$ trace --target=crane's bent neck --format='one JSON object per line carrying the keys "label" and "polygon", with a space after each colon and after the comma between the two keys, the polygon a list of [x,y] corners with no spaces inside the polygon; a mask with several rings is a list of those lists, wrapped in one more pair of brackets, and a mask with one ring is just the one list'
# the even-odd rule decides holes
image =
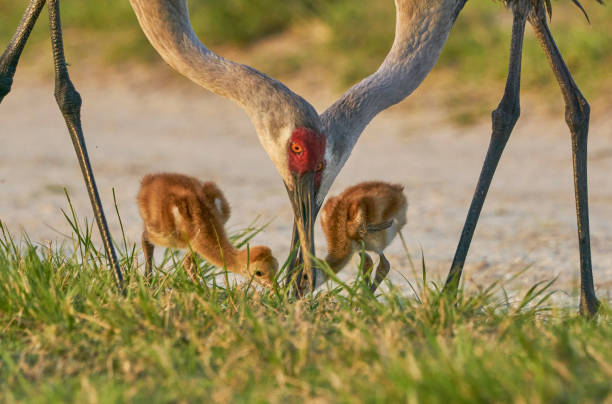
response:
{"label": "crane's bent neck", "polygon": [[351,88],[322,115],[323,132],[328,136],[328,148],[326,157],[329,169],[325,172],[317,199],[320,204],[349,156],[360,135],[372,119],[381,111],[401,101],[418,87],[433,68],[447,39],[456,19],[467,0],[396,0],[396,25],[395,40],[389,53],[377,71]]}
{"label": "crane's bent neck", "polygon": [[190,23],[186,0],[130,0],[142,29],[154,48],[171,67],[198,84],[217,94],[231,99],[239,103],[246,110],[254,124],[260,137],[276,135],[284,128],[306,123],[313,120],[318,123],[318,115],[312,106],[281,83],[245,65],[239,64],[223,58],[206,48],[199,40]]}

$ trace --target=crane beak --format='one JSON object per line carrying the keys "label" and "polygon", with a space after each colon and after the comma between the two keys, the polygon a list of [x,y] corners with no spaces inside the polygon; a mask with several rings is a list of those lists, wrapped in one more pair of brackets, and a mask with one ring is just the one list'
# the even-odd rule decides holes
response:
{"label": "crane beak", "polygon": [[312,261],[311,257],[314,257],[314,224],[316,217],[316,210],[314,173],[294,174],[294,185],[293,189],[286,186],[292,205],[294,213],[294,224],[298,237],[302,253],[303,262],[304,264],[297,279],[297,286],[299,294],[312,290],[316,284],[316,273],[313,269]]}

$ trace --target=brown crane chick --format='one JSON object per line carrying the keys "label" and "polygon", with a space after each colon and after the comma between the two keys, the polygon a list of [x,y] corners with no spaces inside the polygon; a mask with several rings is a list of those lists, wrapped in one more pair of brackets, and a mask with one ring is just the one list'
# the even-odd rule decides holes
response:
{"label": "brown crane chick", "polygon": [[[327,239],[328,251],[326,262],[335,273],[339,272],[350,260],[356,251],[361,251],[363,242],[364,250],[377,253],[380,258],[374,281],[370,285],[370,290],[374,292],[387,275],[390,269],[389,261],[385,258],[383,251],[392,241],[406,223],[406,212],[408,204],[401,185],[390,184],[377,182],[364,182],[348,188],[338,196],[329,198],[322,210],[321,225]],[[374,266],[371,258],[366,252],[362,252],[364,278],[370,283],[369,274]],[[324,281],[328,278],[324,275],[319,277]]]}
{"label": "brown crane chick", "polygon": [[[228,271],[242,275],[268,287],[272,286],[278,267],[278,263],[267,246],[256,246],[249,249],[239,250],[234,247],[227,238],[224,227],[230,215],[230,208],[226,199],[214,182],[202,182],[195,178],[179,174],[162,173],[146,175],[142,180],[138,196],[139,211],[144,224],[142,243],[145,256],[146,275],[151,276],[154,245],[184,249],[190,248],[210,263],[218,267],[226,267]],[[194,272],[195,266],[191,253],[186,253],[184,266],[189,276],[195,282]]]}

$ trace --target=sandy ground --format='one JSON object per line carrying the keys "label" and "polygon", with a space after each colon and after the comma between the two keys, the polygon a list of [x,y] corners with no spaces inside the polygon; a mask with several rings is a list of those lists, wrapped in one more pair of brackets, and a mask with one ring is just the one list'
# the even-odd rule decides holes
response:
{"label": "sandy ground", "polygon": [[[286,257],[291,231],[291,212],[283,185],[261,146],[246,115],[234,104],[188,85],[162,86],[153,78],[130,84],[80,77],[76,83],[85,101],[83,107],[84,129],[98,184],[114,237],[120,237],[117,217],[113,209],[112,188],[116,190],[119,208],[131,242],[139,241],[141,226],[135,201],[140,178],[146,173],[160,171],[183,172],[220,183],[234,210],[228,229],[241,229],[258,216],[273,223],[254,242],[270,245],[277,256]],[[524,103],[522,116],[500,165],[485,207],[468,258],[466,273],[472,285],[483,285],[531,266],[517,283],[522,286],[559,276],[558,288],[570,293],[578,283],[578,255],[569,134],[560,108],[558,119],[543,119]],[[489,123],[469,128],[454,128],[439,123],[439,115],[421,108],[418,113],[402,107],[381,114],[367,129],[331,192],[335,195],[345,187],[364,180],[380,179],[404,184],[410,203],[407,225],[404,232],[411,255],[418,261],[423,251],[431,277],[441,279],[448,270],[489,140]],[[70,229],[59,211],[68,207],[62,188],[67,187],[80,217],[92,215],[67,130],[54,102],[52,86],[17,75],[14,90],[0,107],[0,218],[16,235],[26,232],[33,241],[58,240]],[[600,296],[609,300],[612,281],[612,119],[599,117],[592,121],[590,139],[590,193],[592,248],[596,287]],[[395,284],[406,284],[399,272],[413,279],[402,245],[397,239],[388,251],[393,270],[391,278]],[[322,233],[317,225],[318,252],[325,253]],[[321,111],[328,100],[322,97],[315,105]]]}

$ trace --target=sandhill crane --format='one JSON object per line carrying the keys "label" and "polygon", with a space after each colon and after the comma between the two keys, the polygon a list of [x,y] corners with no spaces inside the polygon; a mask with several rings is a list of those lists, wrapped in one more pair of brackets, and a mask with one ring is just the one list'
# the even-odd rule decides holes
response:
{"label": "sandhill crane", "polygon": [[[344,190],[340,195],[328,198],[321,211],[321,226],[326,237],[328,251],[325,260],[335,274],[344,268],[356,251],[364,250],[360,253],[363,261],[362,269],[365,277],[369,283],[369,273],[373,267],[373,261],[366,251],[371,251],[379,254],[379,264],[376,270],[375,278],[369,289],[374,292],[387,275],[390,269],[390,265],[384,254],[384,250],[394,239],[406,222],[406,212],[408,204],[401,185],[391,184],[377,181],[360,183]],[[326,276],[317,276],[317,282],[325,282]]]}
{"label": "sandhill crane", "polygon": [[[144,176],[137,198],[140,214],[144,224],[142,240],[145,261],[146,273],[151,276],[154,245],[185,249],[190,248],[216,267],[226,267],[228,271],[242,275],[268,287],[272,287],[278,266],[277,260],[273,257],[270,248],[263,246],[256,246],[248,249],[238,250],[229,242],[223,226],[229,218],[230,208],[226,199],[218,187],[212,182],[201,183],[198,179],[180,174],[163,173]],[[196,282],[194,271],[195,267],[191,253],[187,252],[185,257],[184,266],[189,276]]]}
{"label": "sandhill crane", "polygon": [[[213,92],[232,99],[242,105],[252,120],[262,144],[281,175],[288,191],[294,212],[295,224],[292,245],[299,244],[304,253],[306,282],[300,276],[300,289],[314,286],[315,282],[309,257],[313,252],[312,232],[314,219],[331,185],[345,163],[364,128],[379,112],[401,101],[416,89],[434,66],[455,21],[468,0],[396,0],[396,31],[393,46],[377,72],[358,83],[342,95],[339,100],[319,116],[311,105],[280,83],[252,68],[224,59],[205,47],[196,36],[189,21],[186,0],[130,0],[143,31],[163,59],[180,73]],[[572,140],[580,254],[581,292],[580,308],[582,313],[595,314],[598,304],[593,285],[589,237],[586,166],[589,107],[573,80],[548,28],[546,17],[547,0],[504,0],[513,13],[513,32],[511,42],[509,71],[503,98],[493,115],[493,131],[489,149],[447,281],[447,290],[456,290],[474,230],[495,169],[519,113],[519,86],[523,35],[526,20],[532,25],[552,67],[563,94],[566,107],[566,120],[572,134]],[[58,0],[49,0],[52,38],[56,69],[56,96],[72,135],[106,247],[120,280],[120,275],[87,159],[78,114],[80,99],[69,79],[63,55]],[[8,93],[21,51],[46,0],[31,0],[19,26],[0,62],[0,99]]]}

